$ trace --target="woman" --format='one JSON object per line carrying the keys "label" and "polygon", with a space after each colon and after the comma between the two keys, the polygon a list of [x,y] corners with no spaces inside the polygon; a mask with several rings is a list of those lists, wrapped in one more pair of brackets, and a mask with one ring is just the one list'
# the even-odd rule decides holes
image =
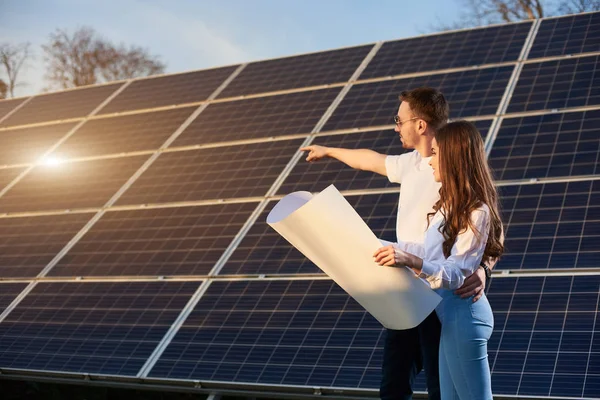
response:
{"label": "woman", "polygon": [[374,256],[379,265],[396,266],[409,266],[417,275],[433,277],[438,287],[434,288],[443,299],[435,309],[442,325],[439,356],[440,382],[442,399],[480,400],[492,399],[490,374],[487,356],[487,342],[493,330],[493,315],[485,294],[478,302],[461,298],[453,293],[483,262],[488,264],[502,254],[502,226],[498,211],[497,194],[485,156],[482,138],[474,125],[466,121],[455,121],[439,129],[432,144],[432,158],[430,162],[436,181],[441,182],[440,197],[428,219],[428,226],[423,244],[409,243],[400,243],[378,249]]}

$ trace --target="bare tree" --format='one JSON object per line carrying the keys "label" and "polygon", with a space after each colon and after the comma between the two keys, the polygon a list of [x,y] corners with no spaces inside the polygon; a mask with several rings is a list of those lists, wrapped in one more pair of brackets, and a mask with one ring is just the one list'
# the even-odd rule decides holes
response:
{"label": "bare tree", "polygon": [[464,28],[500,23],[507,23],[546,17],[549,16],[600,10],[600,0],[562,0],[558,1],[546,0],[457,0],[461,5],[462,12],[458,20],[454,22],[440,21],[436,24],[432,26],[433,30],[446,30]]}
{"label": "bare tree", "polygon": [[19,73],[24,64],[31,55],[30,50],[30,42],[26,42],[15,45],[12,45],[8,43],[4,43],[0,44],[0,63],[5,73],[8,82],[3,82],[6,87],[7,95],[14,97],[14,89],[21,84],[17,82]]}
{"label": "bare tree", "polygon": [[165,65],[142,48],[134,47],[127,49],[124,45],[116,46],[99,36],[92,28],[82,27],[71,35],[67,32],[59,29],[50,35],[50,42],[43,46],[48,67],[46,78],[51,85],[66,88],[87,85],[119,79],[126,79],[160,73],[164,71]]}
{"label": "bare tree", "polygon": [[7,97],[8,87],[6,83],[2,80],[0,78],[0,99],[4,99]]}

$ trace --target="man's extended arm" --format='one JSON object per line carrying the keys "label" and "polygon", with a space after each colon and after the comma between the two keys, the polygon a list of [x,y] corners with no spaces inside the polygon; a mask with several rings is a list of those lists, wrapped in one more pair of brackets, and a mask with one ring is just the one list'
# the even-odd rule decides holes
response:
{"label": "man's extended arm", "polygon": [[338,160],[355,169],[370,171],[386,176],[387,174],[385,163],[386,155],[367,149],[349,149],[329,147],[314,145],[310,145],[299,150],[308,152],[306,160],[310,162],[318,160],[325,157],[333,158]]}

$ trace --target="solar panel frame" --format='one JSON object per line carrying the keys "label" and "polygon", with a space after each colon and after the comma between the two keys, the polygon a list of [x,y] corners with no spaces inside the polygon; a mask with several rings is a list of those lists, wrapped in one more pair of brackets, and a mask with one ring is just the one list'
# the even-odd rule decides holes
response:
{"label": "solar panel frame", "polygon": [[0,314],[5,311],[8,306],[15,300],[28,285],[28,282],[8,282],[0,281]]}
{"label": "solar panel frame", "polygon": [[24,98],[8,99],[0,100],[0,122],[2,122],[2,119],[5,118],[8,114],[14,110],[25,101],[29,100],[29,97],[22,97]]}

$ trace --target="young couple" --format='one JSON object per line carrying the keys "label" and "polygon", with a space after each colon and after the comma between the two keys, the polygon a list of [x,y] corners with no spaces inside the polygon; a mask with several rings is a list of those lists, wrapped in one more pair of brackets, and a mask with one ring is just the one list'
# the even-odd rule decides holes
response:
{"label": "young couple", "polygon": [[493,329],[492,311],[483,291],[490,270],[503,251],[502,226],[498,212],[498,197],[485,156],[481,135],[472,123],[465,121],[447,122],[450,108],[441,92],[431,88],[418,88],[399,95],[401,103],[394,121],[403,146],[415,151],[397,156],[388,156],[366,149],[342,149],[313,145],[300,149],[308,152],[307,161],[315,161],[325,157],[337,159],[354,168],[376,172],[401,185],[397,219],[397,243],[378,249],[374,255],[375,261],[382,266],[409,268],[426,281],[443,298],[435,310],[418,327],[407,330],[387,330],[384,349],[380,395],[382,399],[411,399],[414,380],[422,367],[426,371],[429,399],[492,400],[490,372],[487,356],[487,344]]}

